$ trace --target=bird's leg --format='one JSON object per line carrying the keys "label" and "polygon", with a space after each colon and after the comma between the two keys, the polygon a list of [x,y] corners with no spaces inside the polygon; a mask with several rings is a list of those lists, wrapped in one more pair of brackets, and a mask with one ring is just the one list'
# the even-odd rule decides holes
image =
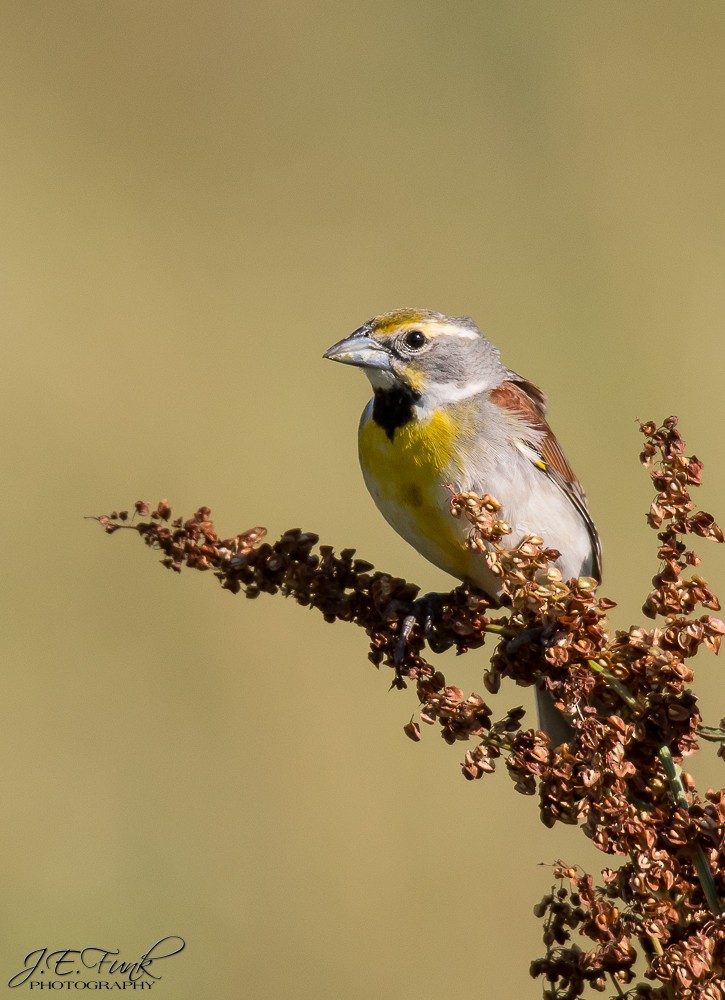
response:
{"label": "bird's leg", "polygon": [[394,648],[394,661],[396,668],[401,666],[404,658],[408,640],[416,622],[416,615],[412,613],[405,616],[402,622],[399,635]]}
{"label": "bird's leg", "polygon": [[396,666],[400,666],[404,658],[408,640],[416,623],[422,621],[425,639],[433,652],[442,653],[452,645],[452,640],[437,638],[434,633],[434,623],[449,595],[442,593],[431,592],[417,599],[413,603],[411,613],[405,616],[402,622],[398,639],[395,646],[394,659]]}
{"label": "bird's leg", "polygon": [[537,679],[535,694],[537,713],[536,727],[548,736],[552,747],[571,742],[574,732],[569,717],[556,707],[554,696],[544,683],[545,669],[544,651],[556,643],[557,623],[549,623],[531,626],[509,640],[504,647],[505,655],[512,660],[519,656],[529,661],[533,655]]}
{"label": "bird's leg", "polygon": [[549,648],[553,643],[556,627],[552,622],[548,624],[532,626],[526,629],[508,641],[505,648],[506,653],[510,655],[514,655],[523,647],[528,644],[533,645],[537,645],[543,649]]}

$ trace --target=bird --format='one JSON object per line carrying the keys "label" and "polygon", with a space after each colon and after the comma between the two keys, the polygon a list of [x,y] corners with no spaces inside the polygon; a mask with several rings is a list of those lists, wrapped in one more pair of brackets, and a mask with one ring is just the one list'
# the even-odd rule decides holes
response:
{"label": "bird", "polygon": [[[450,515],[451,490],[494,496],[502,505],[501,515],[512,529],[502,544],[513,546],[530,533],[542,538],[546,546],[560,552],[557,564],[564,579],[591,577],[601,582],[601,545],[584,492],[547,420],[547,397],[537,385],[502,364],[500,353],[469,316],[457,317],[426,309],[401,308],[376,316],[324,352],[324,358],[363,369],[374,391],[361,416],[358,433],[359,458],[365,484],[380,512],[393,529],[434,565],[497,601],[502,585],[479,554],[466,546],[469,524]],[[539,725],[555,746],[570,739],[571,727],[556,709],[548,692],[536,688]]]}

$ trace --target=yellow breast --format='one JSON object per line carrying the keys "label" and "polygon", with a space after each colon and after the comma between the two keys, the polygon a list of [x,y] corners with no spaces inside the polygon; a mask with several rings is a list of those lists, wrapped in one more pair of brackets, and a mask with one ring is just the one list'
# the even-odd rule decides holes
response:
{"label": "yellow breast", "polygon": [[367,486],[377,505],[391,526],[428,559],[455,576],[465,577],[468,555],[464,547],[465,533],[463,526],[449,514],[450,493],[445,486],[457,478],[458,453],[455,444],[458,434],[455,419],[446,411],[438,411],[427,419],[412,419],[395,430],[392,440],[367,412],[360,426],[359,439],[360,461]]}

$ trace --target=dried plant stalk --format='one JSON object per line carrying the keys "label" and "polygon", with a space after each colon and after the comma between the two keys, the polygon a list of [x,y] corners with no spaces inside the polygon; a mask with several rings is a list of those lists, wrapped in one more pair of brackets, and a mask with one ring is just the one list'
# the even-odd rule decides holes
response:
{"label": "dried plant stalk", "polygon": [[[221,540],[205,506],[189,519],[173,519],[167,500],[153,510],[143,501],[135,505],[136,522],[125,511],[98,518],[108,533],[129,527],[162,554],[162,564],[178,572],[184,567],[213,571],[224,589],[250,597],[279,593],[320,611],[327,621],[350,621],[366,629],[372,663],[390,668],[394,688],[416,685],[422,723],[437,727],[447,743],[468,742],[461,768],[466,779],[479,779],[503,761],[519,792],[538,795],[542,823],[577,824],[602,852],[624,859],[617,869],[605,867],[597,877],[560,862],[553,871],[559,883],[534,910],[544,922],[545,955],[531,964],[531,975],[543,977],[545,998],[580,998],[587,987],[647,999],[712,1000],[722,997],[725,969],[725,791],[699,793],[680,763],[706,739],[718,745],[718,756],[725,756],[723,726],[702,727],[696,698],[691,690],[693,658],[704,648],[718,652],[725,624],[707,612],[720,610],[718,599],[695,570],[701,559],[688,547],[690,535],[721,542],[724,535],[710,514],[697,510],[690,491],[701,483],[702,463],[686,454],[676,418],[640,425],[645,441],[641,457],[657,490],[647,521],[658,533],[660,567],[643,607],[644,614],[662,621],[651,629],[637,625],[611,636],[606,617],[614,602],[596,595],[594,580],[564,581],[552,561],[558,556],[535,537],[524,538],[514,549],[501,544],[508,530],[495,497],[452,494],[451,515],[470,521],[469,543],[502,579],[501,607],[464,585],[435,601],[418,601],[419,587],[378,571],[349,549],[336,554],[313,534],[293,530],[269,544],[261,527]],[[513,709],[496,718],[484,697],[453,686],[422,654],[454,645],[459,653],[482,646],[488,636],[496,643],[484,681],[488,695],[497,694],[502,678],[546,688],[571,724],[571,741],[553,749],[544,733],[522,728],[523,710]],[[403,729],[412,740],[421,739],[421,725],[412,719]],[[635,966],[643,969],[643,981],[635,983]]]}

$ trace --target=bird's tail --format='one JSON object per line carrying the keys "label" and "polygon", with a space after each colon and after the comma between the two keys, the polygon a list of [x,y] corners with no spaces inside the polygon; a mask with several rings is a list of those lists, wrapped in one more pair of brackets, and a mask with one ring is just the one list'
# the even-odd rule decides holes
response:
{"label": "bird's tail", "polygon": [[573,732],[572,728],[564,716],[555,706],[550,692],[536,688],[536,699],[539,728],[549,737],[552,748],[570,740]]}

